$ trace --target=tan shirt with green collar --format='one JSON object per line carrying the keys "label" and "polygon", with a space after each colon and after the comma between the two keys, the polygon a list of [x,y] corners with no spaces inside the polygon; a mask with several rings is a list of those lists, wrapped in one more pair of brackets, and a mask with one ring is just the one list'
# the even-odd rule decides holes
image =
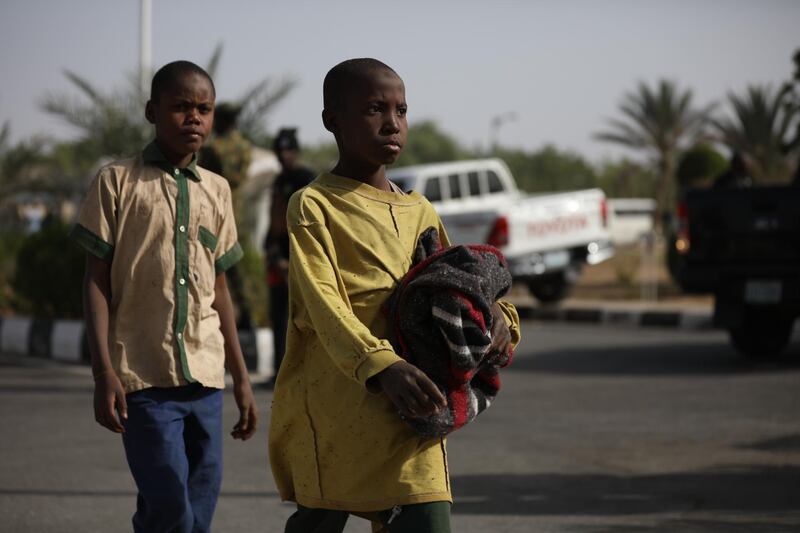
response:
{"label": "tan shirt with green collar", "polygon": [[109,350],[112,363],[127,393],[154,386],[171,387],[194,382],[216,388],[224,388],[224,345],[218,314],[213,308],[215,278],[239,260],[243,254],[238,242],[229,186],[225,179],[197,166],[194,159],[184,170],[172,166],[152,142],[140,156],[115,162],[101,168],[90,186],[71,237],[90,253],[111,264],[111,290],[109,336]]}

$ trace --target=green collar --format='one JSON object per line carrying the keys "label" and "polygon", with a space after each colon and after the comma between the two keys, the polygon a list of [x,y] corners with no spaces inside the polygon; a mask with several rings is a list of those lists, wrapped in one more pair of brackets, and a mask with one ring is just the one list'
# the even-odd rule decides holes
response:
{"label": "green collar", "polygon": [[183,169],[179,169],[170,163],[156,144],[154,140],[146,146],[142,153],[142,157],[145,164],[150,164],[158,167],[171,175],[175,175],[177,170],[181,170],[186,172],[187,176],[192,178],[196,181],[200,181],[201,177],[197,169],[197,154],[194,154],[189,164]]}

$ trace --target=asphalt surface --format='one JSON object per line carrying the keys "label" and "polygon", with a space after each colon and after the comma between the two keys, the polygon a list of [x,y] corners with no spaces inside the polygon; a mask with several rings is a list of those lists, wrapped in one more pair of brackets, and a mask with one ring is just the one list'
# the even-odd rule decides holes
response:
{"label": "asphalt surface", "polygon": [[[476,532],[787,532],[800,530],[800,339],[797,334],[783,361],[754,363],[736,356],[721,332],[532,322],[523,323],[524,339],[511,366],[503,375],[503,388],[494,405],[471,425],[454,434],[448,442],[451,477],[454,493],[453,532]],[[87,368],[27,357],[0,355],[0,532],[129,532],[136,491],[128,472],[120,440],[94,423],[91,411],[91,379]],[[224,484],[215,519],[214,532],[279,532],[294,507],[279,502],[267,465],[266,440],[271,392],[256,390],[262,415],[260,432],[248,443],[226,441]],[[226,395],[226,426],[233,426],[236,406],[230,394]],[[369,532],[366,522],[353,517],[346,532]]]}

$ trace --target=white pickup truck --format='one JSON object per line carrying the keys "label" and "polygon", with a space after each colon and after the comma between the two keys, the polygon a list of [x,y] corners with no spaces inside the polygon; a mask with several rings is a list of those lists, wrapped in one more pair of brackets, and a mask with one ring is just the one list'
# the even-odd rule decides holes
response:
{"label": "white pickup truck", "polygon": [[391,180],[405,191],[417,190],[429,199],[441,217],[453,244],[488,243],[500,249],[507,258],[510,271],[515,280],[526,283],[535,297],[543,302],[555,302],[563,298],[577,278],[584,264],[597,264],[613,255],[613,246],[609,235],[606,197],[600,189],[527,195],[519,191],[506,164],[497,158],[421,165],[391,169],[388,174]]}

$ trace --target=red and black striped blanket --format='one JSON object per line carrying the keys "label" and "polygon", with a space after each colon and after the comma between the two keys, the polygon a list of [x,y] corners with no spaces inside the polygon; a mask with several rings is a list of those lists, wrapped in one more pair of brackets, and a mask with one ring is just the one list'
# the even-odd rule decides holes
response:
{"label": "red and black striped blanket", "polygon": [[510,289],[511,279],[505,259],[500,251],[488,245],[463,245],[441,248],[437,229],[430,227],[418,239],[413,266],[404,277],[387,303],[386,310],[393,332],[391,342],[399,355],[425,372],[447,397],[448,407],[429,417],[405,419],[422,436],[443,436],[465,425],[491,404],[500,389],[499,369],[510,364],[512,354],[501,354],[490,358],[488,353],[491,342],[492,316],[491,309],[494,303]]}

